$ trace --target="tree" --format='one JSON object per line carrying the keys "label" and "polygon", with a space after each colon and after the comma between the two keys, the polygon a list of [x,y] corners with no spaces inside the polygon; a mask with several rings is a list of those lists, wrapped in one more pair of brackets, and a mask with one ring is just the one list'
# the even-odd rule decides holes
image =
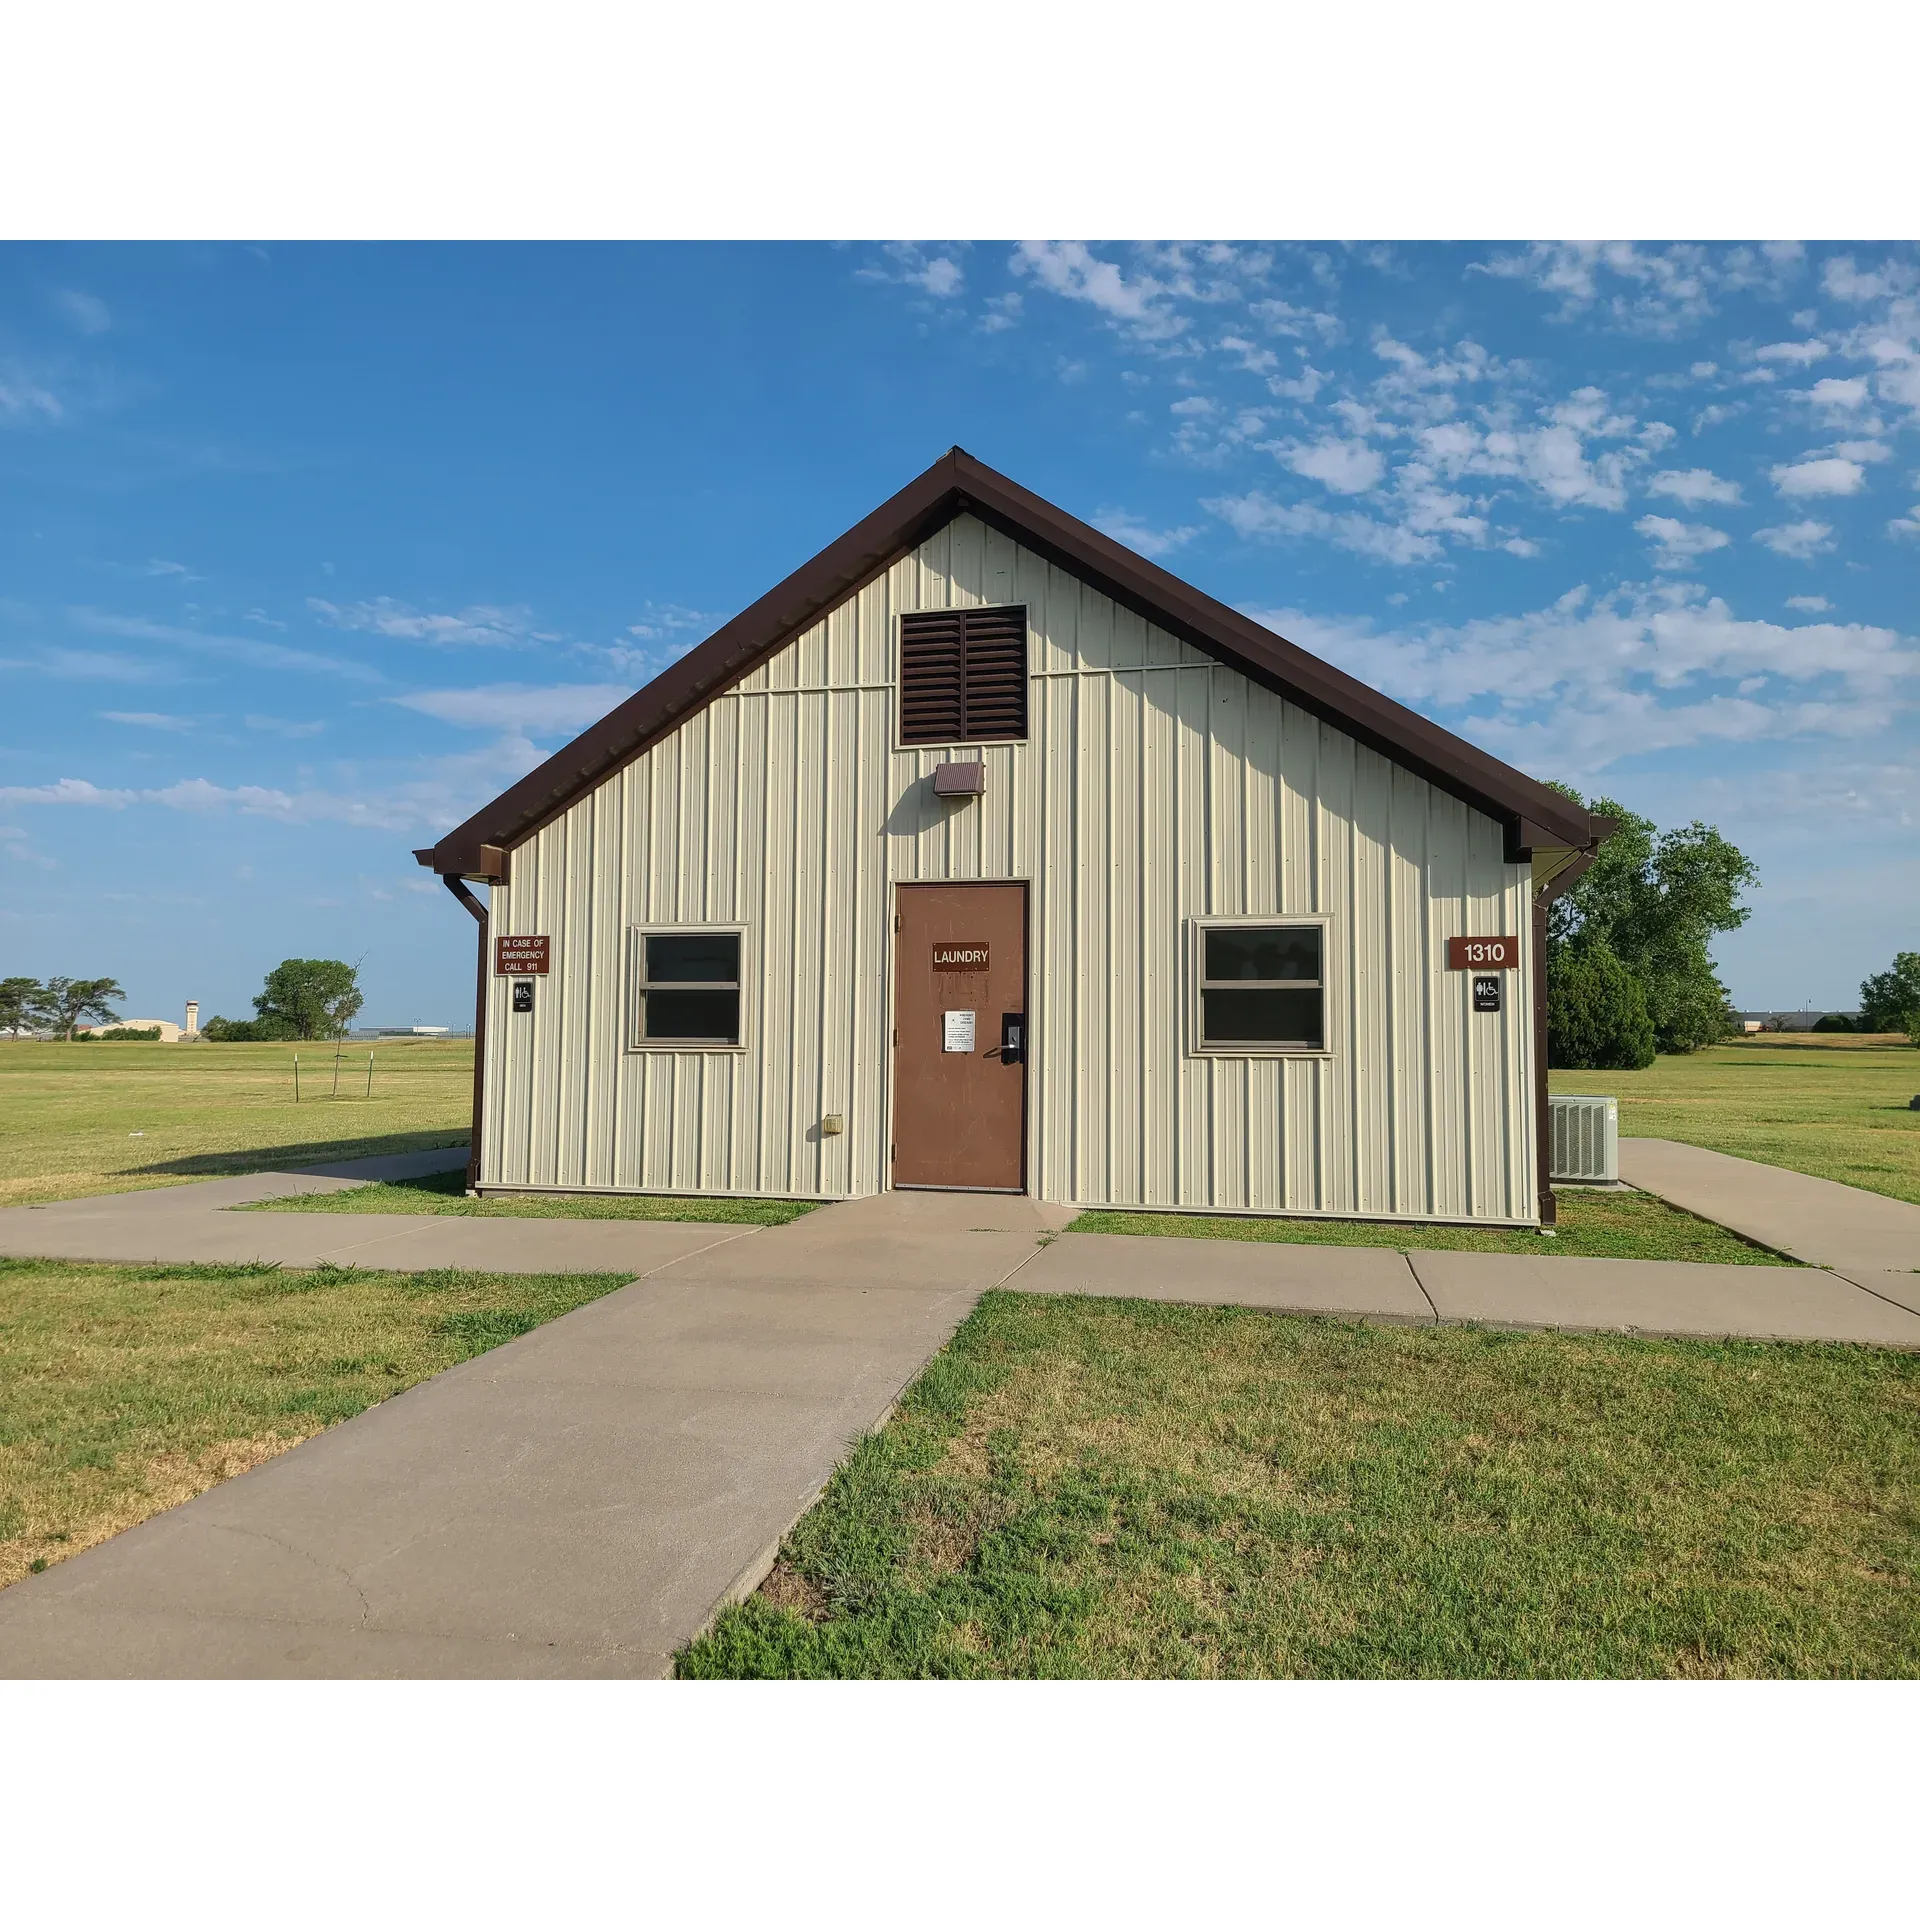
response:
{"label": "tree", "polygon": [[31,977],[15,976],[0,980],[0,1028],[10,1032],[17,1041],[23,1029],[33,1031],[39,1024],[38,1006],[43,984]]}
{"label": "tree", "polygon": [[1743,925],[1751,913],[1740,897],[1759,882],[1754,864],[1715,829],[1700,822],[1662,832],[1651,821],[1606,798],[1585,801],[1570,788],[1559,787],[1572,798],[1617,822],[1613,833],[1598,847],[1593,865],[1550,907],[1549,952],[1574,947],[1609,951],[1639,980],[1659,1052],[1685,1053],[1719,1039],[1732,1030],[1732,1012],[1709,953],[1711,937]]}
{"label": "tree", "polygon": [[1547,1005],[1550,1066],[1579,1069],[1644,1069],[1652,1066],[1656,1052],[1655,1032],[1639,978],[1608,950],[1600,945],[1573,945],[1549,959]]}
{"label": "tree", "polygon": [[1812,1031],[1819,1033],[1851,1033],[1856,1031],[1855,1022],[1846,1015],[1829,1013],[1823,1015],[1813,1023]]}
{"label": "tree", "polygon": [[1897,953],[1891,968],[1864,979],[1861,985],[1861,1030],[1868,1032],[1913,1031],[1913,1022],[1920,1013],[1920,952]]}
{"label": "tree", "polygon": [[124,989],[112,978],[78,979],[55,976],[38,989],[32,1004],[42,1023],[63,1040],[73,1041],[77,1027],[85,1020],[110,1020],[116,1017],[111,1002],[125,999]]}
{"label": "tree", "polygon": [[203,1040],[211,1042],[251,1041],[258,1038],[257,1023],[249,1021],[236,1021],[217,1015],[209,1018],[199,1029]]}
{"label": "tree", "polygon": [[340,1036],[363,1005],[355,967],[338,960],[287,959],[267,975],[262,993],[254,998],[256,1038],[313,1040]]}

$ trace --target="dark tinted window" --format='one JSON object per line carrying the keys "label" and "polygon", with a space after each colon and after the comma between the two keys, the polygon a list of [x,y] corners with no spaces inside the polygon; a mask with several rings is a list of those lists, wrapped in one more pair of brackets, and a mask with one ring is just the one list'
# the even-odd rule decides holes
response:
{"label": "dark tinted window", "polygon": [[1326,1043],[1322,929],[1319,925],[1255,924],[1203,928],[1201,941],[1198,1046],[1203,1050],[1250,1052],[1323,1049]]}
{"label": "dark tinted window", "polygon": [[645,996],[645,1037],[650,1040],[691,1040],[738,1045],[739,1036],[739,991],[684,990],[680,991],[648,991]]}
{"label": "dark tinted window", "polygon": [[648,984],[667,982],[737,982],[739,977],[739,935],[734,933],[646,935],[645,965]]}
{"label": "dark tinted window", "polygon": [[639,1027],[638,1039],[650,1043],[738,1046],[741,1040],[741,934],[726,932],[648,933],[642,937]]}
{"label": "dark tinted window", "polygon": [[1322,1044],[1322,997],[1318,991],[1242,991],[1202,989],[1203,1041],[1208,1046],[1243,1044],[1258,1046],[1292,1046],[1318,1050]]}
{"label": "dark tinted window", "polygon": [[1320,980],[1321,930],[1316,926],[1299,927],[1257,927],[1207,930],[1205,936],[1205,978],[1208,982],[1284,980],[1313,981]]}

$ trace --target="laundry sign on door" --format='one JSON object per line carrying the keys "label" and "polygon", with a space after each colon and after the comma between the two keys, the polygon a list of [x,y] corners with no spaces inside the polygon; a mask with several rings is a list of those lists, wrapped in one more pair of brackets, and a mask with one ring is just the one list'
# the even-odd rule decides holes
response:
{"label": "laundry sign on door", "polygon": [[947,1053],[972,1054],[975,1050],[976,1016],[973,1009],[951,1009],[943,1012],[943,1051]]}

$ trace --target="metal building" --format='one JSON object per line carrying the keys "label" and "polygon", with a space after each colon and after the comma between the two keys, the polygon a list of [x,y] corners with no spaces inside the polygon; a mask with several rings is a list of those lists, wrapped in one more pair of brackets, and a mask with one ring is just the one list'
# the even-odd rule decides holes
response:
{"label": "metal building", "polygon": [[902,1185],[1010,1190],[1083,1205],[1509,1222],[1552,1218],[1545,1168],[1543,937],[1546,900],[1587,862],[1607,822],[1268,631],[956,450],[531,775],[419,857],[481,921],[472,1185],[484,1189],[851,1198]]}

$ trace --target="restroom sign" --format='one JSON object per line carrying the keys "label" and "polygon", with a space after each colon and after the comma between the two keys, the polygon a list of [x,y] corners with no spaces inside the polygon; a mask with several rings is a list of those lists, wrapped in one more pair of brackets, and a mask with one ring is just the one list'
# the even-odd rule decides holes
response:
{"label": "restroom sign", "polygon": [[1518,941],[1516,936],[1501,935],[1497,936],[1456,936],[1447,939],[1446,964],[1449,970],[1517,969],[1519,965]]}
{"label": "restroom sign", "polygon": [[989,972],[989,948],[986,943],[938,942],[932,946],[932,966],[935,971],[976,972]]}
{"label": "restroom sign", "polygon": [[547,975],[550,970],[551,935],[496,936],[495,972],[497,976],[528,975]]}

